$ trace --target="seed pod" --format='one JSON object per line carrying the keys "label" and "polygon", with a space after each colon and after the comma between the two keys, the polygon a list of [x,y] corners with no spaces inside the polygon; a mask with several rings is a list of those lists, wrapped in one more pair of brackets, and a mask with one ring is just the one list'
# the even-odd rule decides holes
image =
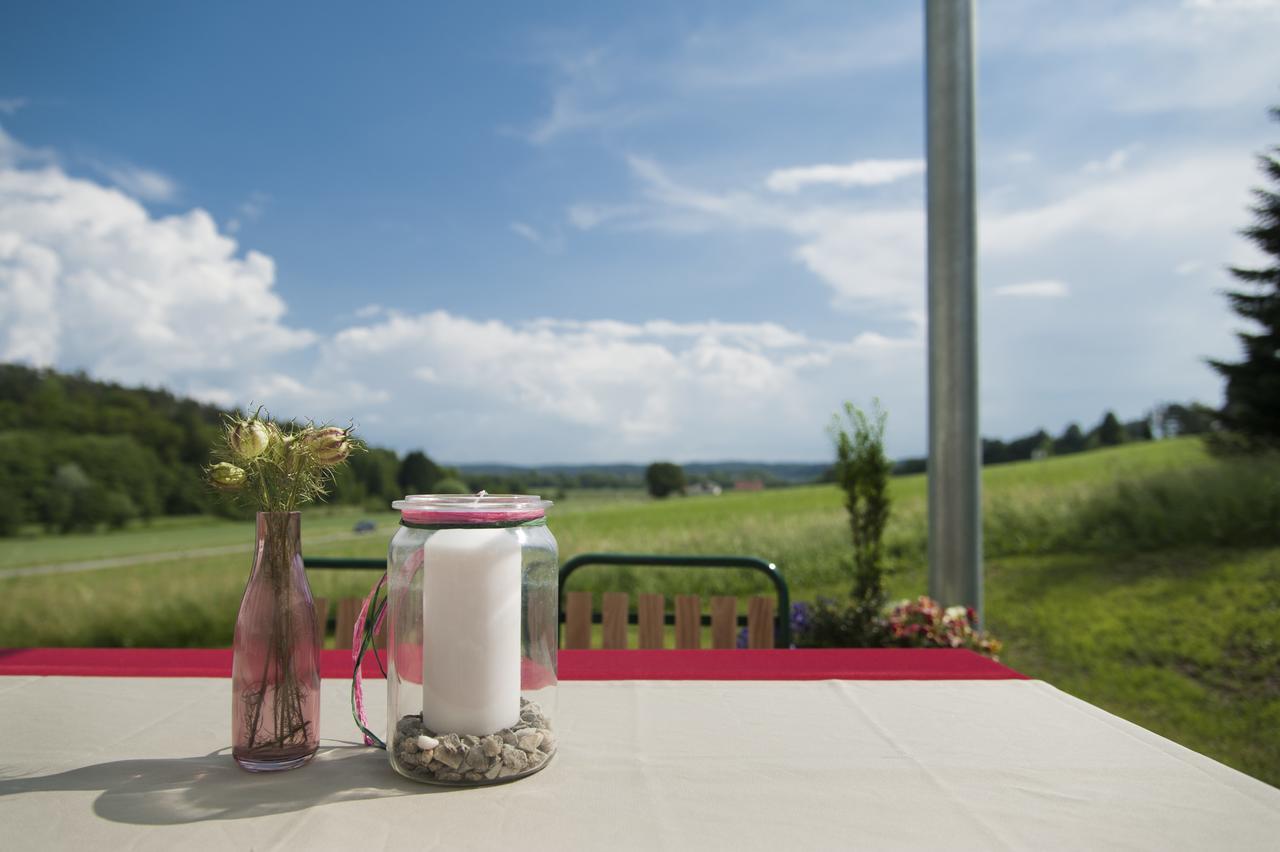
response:
{"label": "seed pod", "polygon": [[328,466],[334,466],[340,464],[347,459],[351,451],[351,444],[347,431],[337,427],[327,427],[308,433],[304,439],[307,450],[319,465]]}
{"label": "seed pod", "polygon": [[239,457],[247,460],[252,459],[262,454],[267,448],[270,442],[271,434],[266,425],[261,421],[255,419],[246,421],[238,421],[229,430],[228,442],[232,451]]}
{"label": "seed pod", "polygon": [[232,491],[240,489],[244,484],[246,477],[246,473],[242,468],[227,462],[222,462],[211,466],[208,470],[208,478],[213,485],[221,490]]}

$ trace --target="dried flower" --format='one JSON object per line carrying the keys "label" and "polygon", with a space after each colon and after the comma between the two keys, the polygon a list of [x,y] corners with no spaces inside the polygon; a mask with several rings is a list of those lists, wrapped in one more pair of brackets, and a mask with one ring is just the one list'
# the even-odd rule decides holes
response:
{"label": "dried flower", "polygon": [[209,479],[215,487],[227,491],[235,491],[242,488],[246,479],[246,471],[242,468],[228,462],[221,462],[211,466],[208,470]]}
{"label": "dried flower", "polygon": [[303,440],[308,452],[312,455],[316,462],[324,466],[332,466],[340,464],[347,459],[351,451],[352,446],[348,430],[335,427],[325,427],[308,433],[303,436]]}
{"label": "dried flower", "polygon": [[246,460],[258,457],[268,448],[272,435],[266,424],[255,418],[250,420],[240,420],[228,424],[227,442],[232,453]]}
{"label": "dried flower", "polygon": [[205,471],[209,481],[220,490],[236,492],[243,503],[262,512],[292,512],[304,504],[323,497],[333,479],[335,469],[353,453],[363,449],[362,444],[351,436],[352,429],[309,424],[299,427],[281,426],[275,423],[259,408],[248,416],[228,417],[219,445],[215,447],[215,463]]}

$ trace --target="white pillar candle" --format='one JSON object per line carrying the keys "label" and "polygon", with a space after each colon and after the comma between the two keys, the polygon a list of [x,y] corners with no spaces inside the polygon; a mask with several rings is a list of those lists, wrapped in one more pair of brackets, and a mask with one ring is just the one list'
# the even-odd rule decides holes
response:
{"label": "white pillar candle", "polygon": [[423,723],[434,732],[485,736],[515,724],[519,720],[520,694],[521,550],[518,540],[507,529],[456,529],[437,530],[423,545]]}

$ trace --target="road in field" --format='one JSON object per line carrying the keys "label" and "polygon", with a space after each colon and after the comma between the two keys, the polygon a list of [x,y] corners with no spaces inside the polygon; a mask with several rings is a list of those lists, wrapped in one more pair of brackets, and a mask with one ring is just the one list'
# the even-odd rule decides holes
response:
{"label": "road in field", "polygon": [[[82,561],[28,566],[0,570],[0,579],[39,575],[72,573],[179,560],[184,559],[247,553],[253,550],[254,544],[235,544],[176,551],[142,554]],[[307,545],[334,543],[360,538],[360,533],[340,533],[327,536],[308,538]]]}

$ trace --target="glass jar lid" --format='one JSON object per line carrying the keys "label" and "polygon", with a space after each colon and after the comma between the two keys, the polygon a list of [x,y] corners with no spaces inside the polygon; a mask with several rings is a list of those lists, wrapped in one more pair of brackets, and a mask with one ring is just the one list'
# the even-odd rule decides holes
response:
{"label": "glass jar lid", "polygon": [[400,511],[404,524],[440,526],[513,525],[535,521],[544,517],[547,509],[553,504],[537,495],[492,495],[481,492],[475,495],[437,494],[410,495],[392,503],[392,507]]}

